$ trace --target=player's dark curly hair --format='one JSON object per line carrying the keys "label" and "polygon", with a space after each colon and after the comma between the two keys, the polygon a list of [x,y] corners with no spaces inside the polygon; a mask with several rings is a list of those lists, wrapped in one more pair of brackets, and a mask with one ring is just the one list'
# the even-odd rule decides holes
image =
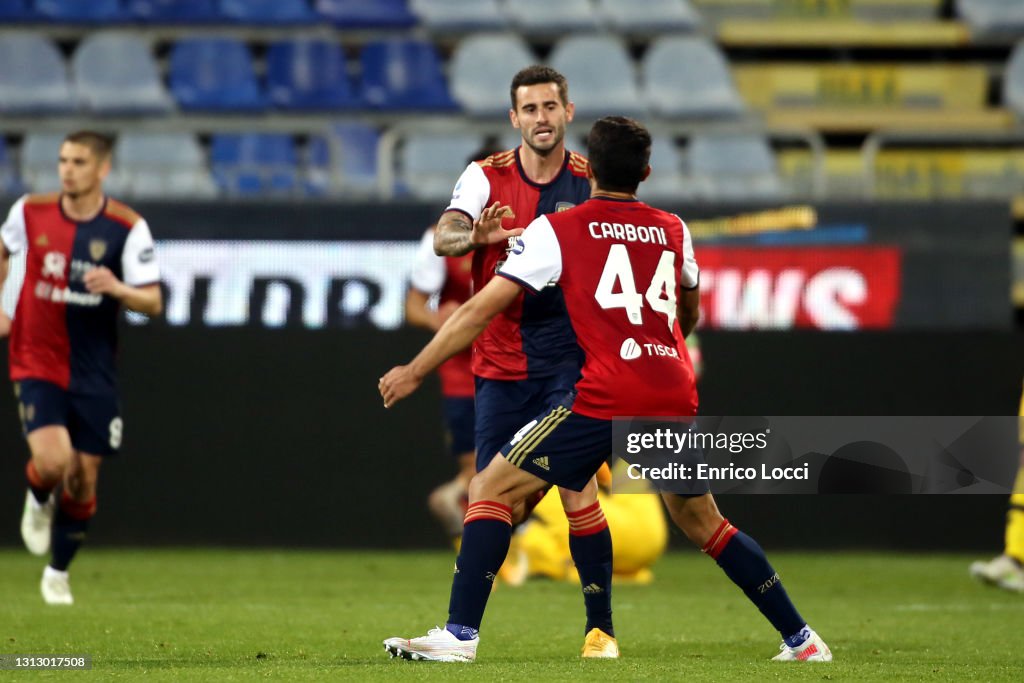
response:
{"label": "player's dark curly hair", "polygon": [[599,188],[610,191],[634,193],[644,177],[649,163],[651,148],[651,136],[647,129],[640,123],[630,118],[619,116],[610,116],[599,119],[590,130],[587,141],[589,163]]}
{"label": "player's dark curly hair", "polygon": [[542,65],[533,65],[522,69],[513,77],[510,90],[512,109],[515,110],[517,106],[517,98],[516,94],[519,87],[549,83],[554,83],[558,86],[559,97],[563,105],[568,105],[569,101],[568,88],[568,83],[565,77],[555,69]]}
{"label": "player's dark curly hair", "polygon": [[98,159],[107,159],[111,154],[113,146],[113,141],[111,137],[95,131],[87,130],[80,130],[68,134],[63,141],[82,145],[88,147]]}

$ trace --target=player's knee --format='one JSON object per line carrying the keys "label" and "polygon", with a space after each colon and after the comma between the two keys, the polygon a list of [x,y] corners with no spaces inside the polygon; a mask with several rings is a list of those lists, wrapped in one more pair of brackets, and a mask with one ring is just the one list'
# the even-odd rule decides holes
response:
{"label": "player's knee", "polygon": [[590,506],[598,499],[598,490],[596,479],[592,479],[579,493],[570,489],[559,487],[558,491],[562,502],[563,508],[566,512],[574,512]]}
{"label": "player's knee", "polygon": [[33,466],[43,481],[52,482],[60,482],[63,478],[68,465],[68,458],[66,454],[56,450],[42,449],[44,450],[34,451],[32,455]]}
{"label": "player's knee", "polygon": [[486,469],[476,474],[470,482],[468,488],[468,499],[470,503],[486,500],[503,502],[505,492],[499,477],[494,476],[492,472]]}

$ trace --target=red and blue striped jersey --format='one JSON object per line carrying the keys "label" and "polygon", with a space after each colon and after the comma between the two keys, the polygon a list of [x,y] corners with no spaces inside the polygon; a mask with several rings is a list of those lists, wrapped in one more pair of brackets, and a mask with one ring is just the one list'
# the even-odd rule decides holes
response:
{"label": "red and blue striped jersey", "polygon": [[693,369],[684,344],[680,344],[676,309],[681,290],[698,287],[698,270],[688,229],[678,216],[635,201],[597,197],[569,211],[540,217],[524,231],[499,274],[536,293],[556,286],[564,295],[568,313],[586,358],[572,411],[588,417],[608,420],[618,416],[688,416],[696,414],[697,396]]}
{"label": "red and blue striped jersey", "polygon": [[[582,364],[582,354],[567,316],[561,292],[555,287],[536,296],[521,297],[494,320],[474,342],[472,367],[475,375],[488,379],[517,380],[555,375]],[[525,227],[539,215],[567,210],[587,200],[590,192],[586,159],[575,152],[566,152],[564,164],[559,174],[549,183],[539,184],[530,180],[523,171],[518,148],[499,153],[470,164],[457,183],[448,210],[460,211],[475,221],[485,208],[497,201],[512,208],[514,216],[503,220],[502,227],[506,229]],[[473,291],[480,291],[494,276],[506,259],[513,240],[508,242],[475,249],[473,260]]]}
{"label": "red and blue striped jersey", "polygon": [[103,265],[129,286],[142,286],[159,282],[159,270],[148,225],[138,214],[122,203],[107,198],[98,214],[89,221],[74,221],[63,212],[59,193],[24,196],[15,203],[0,231],[3,246],[10,255],[25,251],[25,274],[17,300],[9,344],[9,363],[11,380],[35,379],[49,381],[75,393],[104,394],[116,391],[115,364],[119,302],[111,297],[88,292],[83,282],[86,272]]}

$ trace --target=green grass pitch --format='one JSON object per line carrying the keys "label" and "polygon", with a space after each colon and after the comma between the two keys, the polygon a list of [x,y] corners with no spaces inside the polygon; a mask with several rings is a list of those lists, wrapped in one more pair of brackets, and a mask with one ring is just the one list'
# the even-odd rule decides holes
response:
{"label": "green grass pitch", "polygon": [[670,553],[656,567],[657,582],[650,586],[618,586],[614,593],[615,620],[623,658],[617,661],[581,661],[582,603],[577,586],[538,581],[517,589],[502,585],[491,598],[476,664],[441,664],[390,660],[380,642],[391,635],[415,636],[444,621],[452,561],[449,553],[392,553],[198,550],[84,550],[71,573],[76,605],[67,609],[43,606],[37,584],[43,562],[17,549],[0,550],[0,654],[90,654],[94,663],[91,672],[0,672],[0,679],[81,678],[160,681],[345,680],[529,680],[534,681],[743,680],[1019,681],[1024,670],[1024,598],[975,585],[967,576],[964,556],[773,553],[772,558],[799,608],[832,647],[836,662],[814,665],[769,663],[779,637],[709,559],[695,552]]}

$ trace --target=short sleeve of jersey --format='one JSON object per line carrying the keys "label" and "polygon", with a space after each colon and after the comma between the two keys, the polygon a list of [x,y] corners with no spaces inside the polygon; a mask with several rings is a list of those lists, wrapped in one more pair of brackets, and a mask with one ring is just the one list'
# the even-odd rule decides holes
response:
{"label": "short sleeve of jersey", "polygon": [[558,281],[562,273],[562,261],[561,248],[554,230],[546,216],[541,216],[534,220],[518,238],[506,261],[498,274],[516,282],[534,292],[538,292],[545,287]]}
{"label": "short sleeve of jersey", "polygon": [[460,177],[455,186],[450,203],[446,210],[456,210],[465,213],[475,220],[480,216],[490,197],[490,183],[483,170],[476,162],[471,162]]}
{"label": "short sleeve of jersey", "polygon": [[685,289],[691,290],[697,287],[699,283],[699,268],[695,258],[692,242],[692,237],[684,221],[680,217],[676,216],[681,222],[683,234],[683,260],[680,270],[680,285]]}
{"label": "short sleeve of jersey", "polygon": [[446,266],[444,257],[437,256],[433,247],[434,230],[428,230],[424,235],[419,245],[410,277],[410,283],[413,288],[426,294],[433,295],[440,292],[444,284],[446,276]]}
{"label": "short sleeve of jersey", "polygon": [[160,279],[160,272],[156,257],[153,239],[148,225],[145,220],[139,219],[132,228],[126,241],[122,255],[122,269],[124,282],[130,286],[140,286],[157,283]]}
{"label": "short sleeve of jersey", "polygon": [[8,263],[8,272],[6,280],[0,290],[0,307],[7,316],[13,318],[14,316],[21,288],[24,280],[27,256],[27,252],[24,250],[11,257]]}
{"label": "short sleeve of jersey", "polygon": [[27,235],[24,214],[24,206],[26,197],[22,195],[11,208],[7,217],[0,230],[0,238],[8,253],[12,254],[21,252],[26,247]]}

